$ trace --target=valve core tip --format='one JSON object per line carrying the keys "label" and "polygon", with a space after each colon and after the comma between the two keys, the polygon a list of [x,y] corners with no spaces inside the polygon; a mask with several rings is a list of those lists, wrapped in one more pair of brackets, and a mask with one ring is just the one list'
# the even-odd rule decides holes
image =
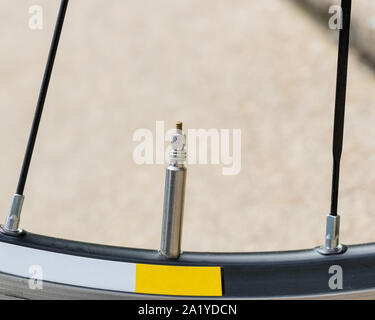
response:
{"label": "valve core tip", "polygon": [[182,130],[183,126],[183,123],[180,121],[179,120],[176,124],[176,129],[181,130]]}

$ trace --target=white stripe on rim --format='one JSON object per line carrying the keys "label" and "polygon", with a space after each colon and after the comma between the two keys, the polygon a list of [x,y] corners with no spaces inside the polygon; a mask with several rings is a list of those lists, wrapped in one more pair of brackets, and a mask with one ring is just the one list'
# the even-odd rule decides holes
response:
{"label": "white stripe on rim", "polygon": [[29,272],[30,266],[40,266],[43,273],[42,277],[44,281],[48,281],[52,282],[84,287],[127,292],[135,292],[136,267],[135,263],[120,262],[90,258],[62,254],[9,244],[0,242],[0,272],[6,273],[30,279],[33,275]]}

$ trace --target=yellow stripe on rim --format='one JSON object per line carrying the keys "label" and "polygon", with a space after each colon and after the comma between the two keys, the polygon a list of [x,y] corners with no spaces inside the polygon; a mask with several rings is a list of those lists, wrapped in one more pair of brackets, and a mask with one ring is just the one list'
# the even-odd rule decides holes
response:
{"label": "yellow stripe on rim", "polygon": [[136,264],[136,281],[135,292],[138,293],[151,294],[168,295],[191,296],[222,296],[221,269],[220,267],[206,267],[184,266],[154,265],[142,264]]}

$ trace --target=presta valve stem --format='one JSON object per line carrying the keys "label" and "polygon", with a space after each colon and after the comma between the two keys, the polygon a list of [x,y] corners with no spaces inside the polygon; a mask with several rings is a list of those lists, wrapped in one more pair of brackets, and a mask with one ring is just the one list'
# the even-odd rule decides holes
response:
{"label": "presta valve stem", "polygon": [[185,149],[186,143],[186,137],[182,130],[182,122],[177,122],[176,129],[171,138],[171,146],[172,148],[169,155],[169,164],[166,170],[164,202],[161,244],[161,253],[169,258],[178,258],[181,251],[181,241],[183,217],[186,177],[186,169],[185,165],[186,157],[186,153]]}

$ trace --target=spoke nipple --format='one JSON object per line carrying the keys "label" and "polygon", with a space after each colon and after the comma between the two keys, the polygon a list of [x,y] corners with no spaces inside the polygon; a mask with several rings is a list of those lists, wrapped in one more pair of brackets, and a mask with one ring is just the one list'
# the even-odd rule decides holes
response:
{"label": "spoke nipple", "polygon": [[24,199],[24,196],[19,194],[14,194],[13,197],[11,207],[5,223],[5,224],[0,226],[0,232],[4,233],[5,234],[13,236],[17,236],[23,233],[22,229],[19,228],[19,226],[21,215],[22,207]]}
{"label": "spoke nipple", "polygon": [[317,251],[321,254],[326,255],[330,255],[344,253],[346,250],[346,246],[343,245],[339,243],[340,216],[338,215],[333,215],[329,214],[326,219],[326,229],[325,242],[324,246],[317,248]]}

